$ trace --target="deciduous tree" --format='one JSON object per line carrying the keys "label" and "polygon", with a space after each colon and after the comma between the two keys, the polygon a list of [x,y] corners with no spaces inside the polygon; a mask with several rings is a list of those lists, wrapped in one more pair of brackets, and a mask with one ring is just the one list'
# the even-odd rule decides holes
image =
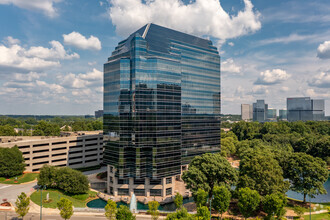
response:
{"label": "deciduous tree", "polygon": [[285,206],[287,201],[286,198],[285,194],[281,193],[274,193],[265,196],[262,203],[263,205],[263,209],[268,215],[268,219],[275,215],[277,216],[277,219],[279,219],[282,217],[281,215]]}
{"label": "deciduous tree", "polygon": [[107,205],[105,207],[105,216],[110,220],[115,220],[116,218],[117,206],[116,202],[115,202],[110,199],[107,201]]}
{"label": "deciduous tree", "polygon": [[253,151],[250,155],[243,158],[240,163],[240,167],[238,188],[248,187],[252,189],[257,190],[259,194],[263,196],[276,192],[280,192],[285,193],[289,187],[287,182],[284,181],[282,168],[279,165],[278,161],[274,159],[272,155],[268,155],[261,151]]}
{"label": "deciduous tree", "polygon": [[208,207],[204,206],[201,206],[197,208],[197,212],[196,217],[197,220],[209,220],[211,216],[210,211],[209,212]]}
{"label": "deciduous tree", "polygon": [[57,203],[57,207],[60,211],[60,214],[63,219],[70,219],[73,214],[73,209],[72,202],[69,200],[65,198],[61,198],[61,200]]}
{"label": "deciduous tree", "polygon": [[15,203],[16,206],[15,211],[19,216],[20,217],[24,218],[24,216],[28,213],[29,209],[30,199],[23,191],[18,197]]}
{"label": "deciduous tree", "polygon": [[176,212],[168,214],[166,218],[166,220],[195,220],[194,216],[188,213],[187,208],[186,210],[183,206],[181,209],[177,209]]}
{"label": "deciduous tree", "polygon": [[224,213],[228,210],[231,198],[231,194],[227,187],[226,188],[223,184],[222,186],[218,186],[214,187],[213,194],[214,197],[212,201],[212,207],[217,211],[220,213],[222,219],[223,212]]}
{"label": "deciduous tree", "polygon": [[250,188],[246,187],[247,188],[243,188],[239,189],[238,196],[238,206],[241,213],[244,217],[245,219],[249,217],[251,217],[255,210],[259,207],[260,201],[260,196],[256,190],[251,190]]}
{"label": "deciduous tree", "polygon": [[159,210],[158,212],[159,203],[156,201],[150,201],[149,203],[148,201],[148,206],[149,210],[148,210],[152,217],[152,220],[157,220],[159,217]]}
{"label": "deciduous tree", "polygon": [[197,207],[204,206],[205,206],[205,205],[207,202],[208,197],[208,193],[201,189],[198,189],[196,193],[193,196],[195,202],[197,206]]}
{"label": "deciduous tree", "polygon": [[11,177],[19,175],[21,175],[25,169],[25,161],[23,157],[22,152],[17,148],[19,147],[15,146],[11,148],[0,148],[0,177]]}
{"label": "deciduous tree", "polygon": [[296,192],[302,193],[304,196],[304,202],[306,202],[306,195],[310,194],[311,195],[326,194],[326,191],[323,185],[328,179],[328,171],[326,166],[326,162],[319,158],[314,157],[305,153],[299,152],[300,153],[295,153],[290,156],[284,169],[285,171],[285,177],[289,179],[291,184],[291,189]]}
{"label": "deciduous tree", "polygon": [[185,186],[194,194],[200,189],[205,190],[211,197],[214,186],[224,184],[230,185],[234,185],[237,180],[237,176],[238,172],[234,169],[226,159],[219,154],[213,154],[207,153],[200,156],[196,156],[191,162],[187,171],[184,172],[182,177],[184,181],[187,185]]}
{"label": "deciduous tree", "polygon": [[176,194],[174,199],[174,203],[177,209],[181,208],[183,203],[183,197],[182,196],[178,191],[177,194]]}
{"label": "deciduous tree", "polygon": [[131,212],[127,206],[121,205],[118,209],[116,213],[116,219],[125,220],[134,220],[136,219],[132,212]]}

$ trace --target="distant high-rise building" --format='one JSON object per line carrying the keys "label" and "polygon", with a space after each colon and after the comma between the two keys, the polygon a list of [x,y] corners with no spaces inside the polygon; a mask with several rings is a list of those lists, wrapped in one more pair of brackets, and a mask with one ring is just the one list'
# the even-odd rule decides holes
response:
{"label": "distant high-rise building", "polygon": [[279,120],[283,120],[281,121],[286,120],[287,120],[287,110],[281,109],[279,111]]}
{"label": "distant high-rise building", "polygon": [[95,111],[95,118],[98,118],[103,117],[103,110],[99,110]]}
{"label": "distant high-rise building", "polygon": [[241,114],[242,120],[247,121],[249,121],[253,119],[253,109],[251,104],[241,104]]}
{"label": "distant high-rise building", "polygon": [[267,115],[267,121],[276,121],[277,119],[277,111],[276,109],[268,108]]}
{"label": "distant high-rise building", "polygon": [[134,193],[138,196],[150,196],[171,197],[181,188],[176,188],[175,180],[187,166],[194,157],[206,153],[215,153],[220,151],[220,58],[217,49],[210,40],[200,38],[153,24],[148,24],[141,28],[119,43],[104,65],[104,162],[108,167],[108,193],[117,196],[130,196]]}
{"label": "distant high-rise building", "polygon": [[324,103],[324,99],[312,99],[309,97],[299,97],[295,98],[287,98],[287,117],[288,121],[320,121],[325,119]]}
{"label": "distant high-rise building", "polygon": [[257,100],[257,102],[255,103],[253,103],[253,121],[263,122],[267,121],[268,104],[267,103],[266,105],[264,100]]}

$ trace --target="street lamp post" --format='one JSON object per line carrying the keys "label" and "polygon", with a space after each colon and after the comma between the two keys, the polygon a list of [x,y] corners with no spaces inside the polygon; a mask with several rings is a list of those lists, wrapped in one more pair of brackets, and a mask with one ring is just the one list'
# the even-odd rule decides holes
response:
{"label": "street lamp post", "polygon": [[309,196],[310,196],[310,220],[311,220],[311,192]]}
{"label": "street lamp post", "polygon": [[41,197],[40,206],[40,220],[42,220],[42,191],[46,189],[46,186],[44,185],[45,186],[39,185],[38,186],[37,192],[38,191],[40,190]]}
{"label": "street lamp post", "polygon": [[212,195],[212,197],[208,199],[210,204],[210,220],[212,219],[212,215],[211,211],[212,207],[212,200],[214,197],[214,195]]}

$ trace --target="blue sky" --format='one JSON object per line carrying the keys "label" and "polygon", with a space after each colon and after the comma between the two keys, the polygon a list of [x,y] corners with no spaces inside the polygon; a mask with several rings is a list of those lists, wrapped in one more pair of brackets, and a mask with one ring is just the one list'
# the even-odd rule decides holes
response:
{"label": "blue sky", "polygon": [[307,96],[314,98],[322,98],[326,100],[326,115],[330,115],[330,4],[328,0],[311,1],[307,0],[278,0],[274,1],[256,0],[202,0],[189,1],[173,0],[112,0],[108,1],[54,0],[0,0],[0,114],[91,114],[98,109],[102,109],[102,97],[103,64],[118,42],[146,23],[151,22],[210,39],[219,48],[222,62],[222,113],[240,114],[240,103],[251,103],[258,99],[265,99],[271,108],[281,109],[286,107],[286,97]]}

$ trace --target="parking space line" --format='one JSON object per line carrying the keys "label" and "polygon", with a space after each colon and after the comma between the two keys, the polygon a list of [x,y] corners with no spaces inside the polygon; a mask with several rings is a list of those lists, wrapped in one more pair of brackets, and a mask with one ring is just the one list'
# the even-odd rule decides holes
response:
{"label": "parking space line", "polygon": [[11,185],[6,185],[8,186],[2,186],[1,185],[0,190],[6,188],[11,187]]}

